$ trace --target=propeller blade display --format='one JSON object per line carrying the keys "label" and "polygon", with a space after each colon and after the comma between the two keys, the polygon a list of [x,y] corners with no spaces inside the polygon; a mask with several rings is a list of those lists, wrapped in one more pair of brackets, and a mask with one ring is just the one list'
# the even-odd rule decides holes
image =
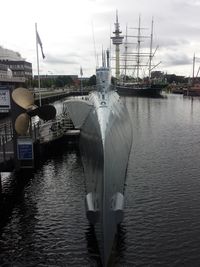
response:
{"label": "propeller blade display", "polygon": [[20,88],[15,89],[12,94],[12,97],[15,103],[21,107],[25,109],[33,108],[31,107],[34,106],[34,97],[32,93],[33,92],[31,92],[24,88],[20,87]]}
{"label": "propeller blade display", "polygon": [[55,118],[56,114],[56,110],[54,106],[52,105],[44,105],[40,107],[34,104],[34,97],[32,93],[33,92],[31,92],[25,88],[20,87],[20,88],[15,89],[12,93],[12,98],[15,103],[20,107],[26,110],[24,111],[25,112],[20,114],[15,121],[15,128],[16,132],[20,135],[26,135],[28,131],[30,122],[30,118],[37,115],[41,119],[45,121],[50,120]]}
{"label": "propeller blade display", "polygon": [[28,130],[30,121],[30,117],[25,113],[21,113],[23,114],[20,114],[17,118],[15,122],[15,128],[16,132],[20,135],[26,135]]}

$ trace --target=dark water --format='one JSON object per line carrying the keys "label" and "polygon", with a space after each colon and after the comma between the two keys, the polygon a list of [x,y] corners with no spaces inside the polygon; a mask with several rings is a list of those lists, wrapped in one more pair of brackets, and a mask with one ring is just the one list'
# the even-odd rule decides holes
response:
{"label": "dark water", "polygon": [[[169,95],[163,98],[126,98],[126,103],[132,117],[134,137],[127,175],[126,200],[125,218],[119,230],[119,236],[113,257],[113,266],[200,266],[200,110],[200,100],[197,98],[193,100],[174,95]],[[100,266],[100,260],[93,230],[88,223],[85,216],[84,203],[85,190],[83,169],[78,151],[66,146],[55,150],[53,155],[44,161],[42,165],[32,175],[24,174],[17,177],[7,174],[3,174],[3,203],[6,203],[7,208],[1,210],[0,247],[0,266]]]}

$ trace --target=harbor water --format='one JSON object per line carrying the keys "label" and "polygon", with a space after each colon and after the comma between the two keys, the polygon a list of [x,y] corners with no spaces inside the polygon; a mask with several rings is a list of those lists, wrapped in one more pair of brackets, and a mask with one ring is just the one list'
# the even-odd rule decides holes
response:
{"label": "harbor water", "polygon": [[[118,230],[118,237],[112,257],[111,266],[125,267],[138,266],[200,266],[200,141],[200,99],[183,97],[182,95],[165,95],[160,98],[146,98],[128,97],[124,98],[130,114],[133,126],[133,143],[127,173],[125,212],[124,220]],[[6,173],[2,173],[2,190],[0,212],[0,266],[28,267],[39,266],[69,266],[80,267],[101,266],[99,254],[93,228],[89,224],[85,215],[85,187],[84,174],[79,152],[75,147],[66,144],[54,150],[45,158],[41,159],[41,164],[32,174],[28,173],[17,175]]]}

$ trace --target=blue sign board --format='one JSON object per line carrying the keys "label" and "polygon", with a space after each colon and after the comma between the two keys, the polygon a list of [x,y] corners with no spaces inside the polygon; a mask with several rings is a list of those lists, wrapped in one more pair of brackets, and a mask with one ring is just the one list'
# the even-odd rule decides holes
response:
{"label": "blue sign board", "polygon": [[18,139],[17,145],[18,159],[19,160],[33,160],[33,144],[31,139]]}

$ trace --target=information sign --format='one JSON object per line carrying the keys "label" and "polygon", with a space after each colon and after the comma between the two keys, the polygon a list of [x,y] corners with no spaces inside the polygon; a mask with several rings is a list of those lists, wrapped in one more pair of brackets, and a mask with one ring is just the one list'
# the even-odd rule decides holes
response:
{"label": "information sign", "polygon": [[28,138],[21,138],[17,140],[17,148],[18,160],[33,160],[33,146],[32,139]]}
{"label": "information sign", "polygon": [[5,87],[0,87],[0,113],[9,112],[10,108],[10,92],[9,88]]}

